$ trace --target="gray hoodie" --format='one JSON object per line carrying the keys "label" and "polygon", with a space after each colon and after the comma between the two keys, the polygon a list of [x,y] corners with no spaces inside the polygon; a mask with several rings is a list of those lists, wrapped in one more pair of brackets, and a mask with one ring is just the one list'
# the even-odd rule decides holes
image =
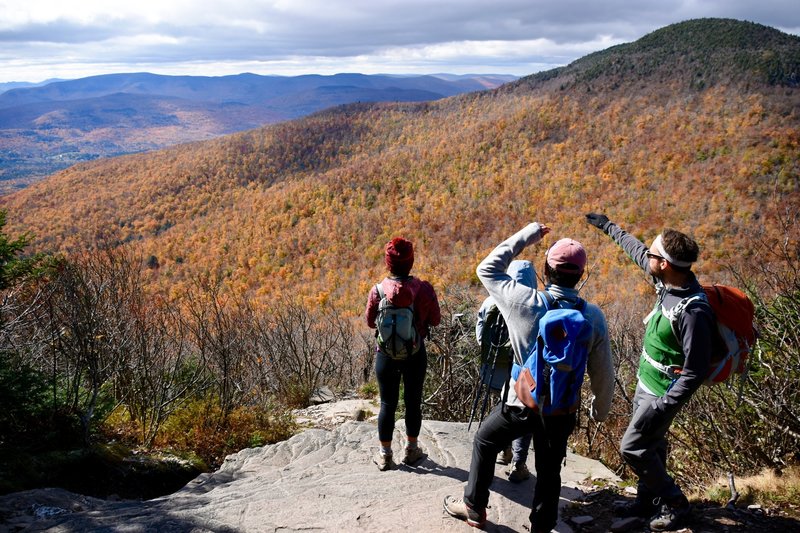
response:
{"label": "gray hoodie", "polygon": [[[507,324],[515,359],[519,365],[537,341],[539,320],[547,310],[546,302],[536,289],[536,284],[525,285],[507,273],[510,262],[526,247],[542,240],[541,227],[538,223],[531,223],[497,246],[478,266],[477,275],[497,305]],[[593,394],[590,413],[593,419],[602,422],[608,415],[613,397],[614,373],[606,322],[602,311],[595,305],[587,302],[583,314],[592,326],[592,337],[587,366],[591,390]],[[578,300],[578,290],[555,285],[548,285],[544,288],[564,307],[574,308]],[[514,391],[514,381],[512,377],[509,387],[507,405],[524,407]]]}
{"label": "gray hoodie", "polygon": [[[510,264],[507,270],[508,275],[515,279],[517,282],[534,289],[537,289],[537,281],[535,271],[531,262],[527,260],[513,260]],[[486,320],[486,316],[489,310],[494,303],[494,299],[489,295],[481,305],[477,314],[476,329],[476,340],[480,345],[484,325]]]}

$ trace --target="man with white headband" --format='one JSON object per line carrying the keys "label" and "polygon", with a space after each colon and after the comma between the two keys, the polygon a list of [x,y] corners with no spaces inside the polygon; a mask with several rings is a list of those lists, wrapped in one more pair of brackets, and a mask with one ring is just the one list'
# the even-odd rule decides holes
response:
{"label": "man with white headband", "polygon": [[[639,478],[637,496],[634,502],[618,507],[618,515],[651,518],[650,530],[674,530],[688,520],[692,509],[688,500],[667,471],[667,433],[674,418],[707,377],[714,336],[715,321],[712,310],[704,298],[691,304],[678,306],[687,297],[704,292],[690,268],[698,257],[699,249],[695,241],[683,233],[669,229],[658,235],[649,247],[611,222],[605,214],[586,214],[587,222],[608,234],[644,272],[650,275],[655,285],[657,300],[653,310],[645,320],[646,328],[639,365],[637,385],[633,403],[633,416],[621,442],[621,454]],[[675,332],[670,319],[680,308]]]}

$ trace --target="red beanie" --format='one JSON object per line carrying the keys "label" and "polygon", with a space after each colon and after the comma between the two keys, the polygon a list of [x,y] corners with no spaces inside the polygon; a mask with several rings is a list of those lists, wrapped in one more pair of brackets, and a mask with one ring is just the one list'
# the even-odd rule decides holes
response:
{"label": "red beanie", "polygon": [[385,245],[385,263],[390,272],[397,275],[404,276],[409,274],[414,262],[413,243],[401,237],[395,237]]}

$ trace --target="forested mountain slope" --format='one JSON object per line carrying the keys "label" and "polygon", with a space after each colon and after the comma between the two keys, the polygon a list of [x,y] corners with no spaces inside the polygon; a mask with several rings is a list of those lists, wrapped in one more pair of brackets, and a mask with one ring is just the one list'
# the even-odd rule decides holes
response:
{"label": "forested mountain slope", "polygon": [[692,232],[703,246],[700,273],[715,276],[723,267],[747,259],[751,239],[781,232],[775,214],[799,208],[800,144],[800,39],[763,26],[730,20],[702,19],[669,26],[632,43],[587,56],[564,68],[532,76],[500,88],[421,104],[353,104],[274,126],[156,152],[77,165],[2,200],[13,232],[32,231],[36,250],[74,250],[111,242],[138,243],[146,251],[154,282],[177,292],[193,277],[204,272],[220,273],[235,290],[252,291],[254,298],[273,298],[286,291],[311,301],[343,303],[354,315],[361,311],[369,286],[382,276],[382,246],[391,236],[404,235],[416,243],[415,273],[431,280],[437,288],[463,283],[476,285],[475,266],[495,244],[534,219],[555,229],[547,242],[569,235],[583,241],[589,249],[592,278],[585,290],[599,296],[631,292],[631,272],[623,269],[620,252],[583,222],[583,213],[600,210],[648,240],[666,225]]}
{"label": "forested mountain slope", "polygon": [[472,91],[495,87],[516,77],[508,76],[402,76],[350,74],[292,76],[263,76],[252,74],[214,77],[198,76],[169,76],[146,73],[102,75],[13,89],[0,93],[0,194],[82,161],[156,149],[193,141],[200,141],[300,117],[330,107],[352,102],[427,101]]}

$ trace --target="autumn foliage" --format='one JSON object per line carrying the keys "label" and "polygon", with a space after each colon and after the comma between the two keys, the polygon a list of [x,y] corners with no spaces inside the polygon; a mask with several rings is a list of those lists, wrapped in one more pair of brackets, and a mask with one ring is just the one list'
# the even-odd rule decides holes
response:
{"label": "autumn foliage", "polygon": [[[649,57],[650,45],[617,50],[626,68],[607,55],[497,89],[421,104],[355,104],[318,113],[313,116],[215,140],[151,153],[79,164],[0,201],[8,213],[11,233],[30,232],[36,237],[31,250],[72,254],[96,247],[97,243],[135,244],[147,260],[143,280],[148,289],[191,313],[191,295],[197,279],[212,278],[220,283],[220,293],[263,310],[287,300],[311,310],[334,308],[361,335],[367,334],[361,316],[369,287],[383,276],[383,244],[399,234],[416,243],[414,274],[431,281],[441,294],[458,289],[467,293],[460,301],[480,301],[484,293],[474,273],[478,263],[496,244],[532,220],[554,228],[544,245],[568,235],[583,242],[589,251],[589,278],[582,295],[604,307],[615,332],[616,349],[624,353],[639,342],[632,335],[651,300],[650,287],[638,278],[621,251],[582,220],[584,212],[602,212],[646,241],[668,226],[692,234],[703,248],[696,270],[702,280],[727,281],[757,256],[753,242],[782,242],[787,230],[777,222],[800,206],[800,91],[790,77],[754,76],[761,67],[715,70],[729,58],[730,41],[722,38],[717,45],[704,41],[706,62],[685,61],[685,51],[665,52],[667,40]],[[800,57],[798,40],[789,38],[760,44],[782,70],[793,68],[791,58]],[[616,437],[584,425],[588,442],[610,452]],[[624,427],[627,414],[623,389],[614,424]],[[539,268],[543,247],[524,252]],[[459,335],[441,330],[433,338],[448,350],[447,335]],[[631,379],[631,362],[619,359],[620,373]],[[458,419],[464,412],[439,406],[438,410]],[[445,375],[447,370],[438,358],[432,368]],[[769,301],[775,291],[765,286],[764,300]]]}

